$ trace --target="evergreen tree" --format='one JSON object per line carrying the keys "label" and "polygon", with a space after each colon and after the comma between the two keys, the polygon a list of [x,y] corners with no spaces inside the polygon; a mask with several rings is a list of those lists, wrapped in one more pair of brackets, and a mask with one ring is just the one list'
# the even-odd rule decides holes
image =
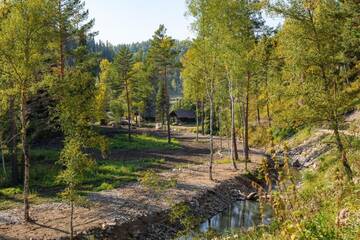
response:
{"label": "evergreen tree", "polygon": [[118,98],[124,89],[127,108],[128,130],[128,140],[131,141],[131,123],[132,125],[131,118],[132,120],[131,91],[130,84],[132,76],[133,56],[128,47],[123,47],[118,54],[115,59],[114,63],[114,67],[117,74],[117,80],[114,84],[113,89],[116,93],[116,97]]}
{"label": "evergreen tree", "polygon": [[172,38],[166,35],[166,29],[164,25],[160,25],[159,29],[155,33],[151,42],[151,46],[149,50],[148,57],[148,63],[150,63],[154,73],[156,73],[155,79],[155,84],[158,84],[158,88],[156,89],[157,95],[157,105],[156,109],[161,118],[161,119],[164,124],[166,118],[167,125],[168,141],[170,144],[171,140],[170,117],[170,107],[169,84],[169,74],[173,69],[175,65],[175,61],[176,51],[174,51],[175,42]]}

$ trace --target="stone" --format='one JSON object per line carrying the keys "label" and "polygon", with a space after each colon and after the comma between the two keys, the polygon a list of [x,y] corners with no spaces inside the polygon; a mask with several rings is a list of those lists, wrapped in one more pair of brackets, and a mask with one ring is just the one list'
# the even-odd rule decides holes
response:
{"label": "stone", "polygon": [[342,226],[346,225],[347,222],[350,214],[349,215],[349,210],[345,208],[346,209],[342,209],[339,213],[337,217],[336,222],[337,226]]}
{"label": "stone", "polygon": [[258,198],[258,194],[255,192],[251,192],[253,193],[248,194],[246,198],[248,200],[257,200]]}

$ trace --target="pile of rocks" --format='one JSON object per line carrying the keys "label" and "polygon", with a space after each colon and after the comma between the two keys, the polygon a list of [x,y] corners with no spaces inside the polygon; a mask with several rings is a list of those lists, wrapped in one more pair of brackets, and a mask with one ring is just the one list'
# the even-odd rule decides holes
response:
{"label": "pile of rocks", "polygon": [[292,166],[298,169],[307,168],[307,167],[316,166],[316,159],[333,148],[332,147],[329,143],[326,143],[322,141],[327,134],[325,133],[319,133],[312,137],[305,141],[305,142],[294,148],[289,151],[289,156],[291,159]]}

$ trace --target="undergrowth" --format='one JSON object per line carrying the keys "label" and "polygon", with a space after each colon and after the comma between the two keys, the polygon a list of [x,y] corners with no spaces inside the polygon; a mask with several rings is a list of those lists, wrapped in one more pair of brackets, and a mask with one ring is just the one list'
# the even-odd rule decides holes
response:
{"label": "undergrowth", "polygon": [[[353,148],[351,152],[350,157],[355,174],[354,182],[348,182],[344,175],[341,163],[338,161],[339,157],[335,150],[319,159],[319,167],[315,170],[306,170],[301,173],[301,182],[294,180],[285,159],[285,166],[278,169],[280,174],[279,180],[276,183],[277,187],[276,191],[272,191],[267,197],[263,198],[272,205],[275,213],[273,223],[269,226],[260,226],[255,229],[214,239],[245,240],[255,239],[264,240],[286,240],[290,239],[307,240],[355,240],[360,239],[360,196],[359,173],[360,169],[358,165],[359,149],[354,142]],[[267,178],[265,173],[265,178],[269,184],[272,180]],[[266,194],[264,191],[260,194]]]}

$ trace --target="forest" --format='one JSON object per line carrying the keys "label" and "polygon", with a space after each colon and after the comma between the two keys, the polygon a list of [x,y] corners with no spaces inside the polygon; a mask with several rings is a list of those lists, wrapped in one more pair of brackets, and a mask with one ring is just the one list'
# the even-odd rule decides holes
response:
{"label": "forest", "polygon": [[[97,40],[98,33],[94,31],[95,22],[82,0],[0,0],[0,239],[165,239],[192,240],[200,239],[237,240],[267,239],[282,240],[343,240],[360,239],[360,2],[356,0],[184,0],[195,38],[186,40],[176,39],[169,35],[165,22],[155,29],[152,38],[135,43],[114,45],[105,40]],[[283,21],[276,27],[269,27],[269,18],[279,17]]]}

